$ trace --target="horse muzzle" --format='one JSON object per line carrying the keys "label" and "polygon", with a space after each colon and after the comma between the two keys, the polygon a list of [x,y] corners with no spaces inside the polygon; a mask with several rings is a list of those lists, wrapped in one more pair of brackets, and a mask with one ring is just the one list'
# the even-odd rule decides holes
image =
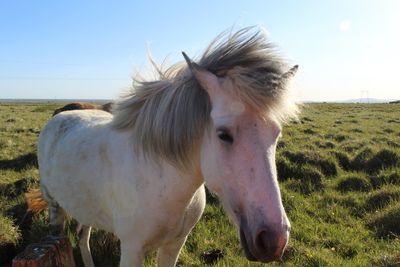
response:
{"label": "horse muzzle", "polygon": [[251,261],[257,261],[265,263],[273,261],[280,259],[283,253],[287,243],[289,236],[290,227],[285,225],[275,230],[270,227],[266,226],[261,227],[255,231],[254,236],[250,230],[247,225],[242,223],[240,227],[240,238],[242,246],[245,252],[246,258]]}

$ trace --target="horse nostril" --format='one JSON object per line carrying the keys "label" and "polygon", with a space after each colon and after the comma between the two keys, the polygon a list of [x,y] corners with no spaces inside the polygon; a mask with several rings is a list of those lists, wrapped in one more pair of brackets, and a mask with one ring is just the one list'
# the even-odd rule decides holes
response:
{"label": "horse nostril", "polygon": [[268,262],[276,260],[280,258],[286,245],[287,237],[281,236],[267,228],[262,230],[258,234],[255,239],[255,246],[258,253],[261,256],[260,259],[263,262]]}
{"label": "horse nostril", "polygon": [[274,234],[267,230],[263,230],[256,236],[255,243],[257,250],[262,253],[269,256],[273,255],[277,249],[277,244],[279,243],[275,241],[276,239]]}

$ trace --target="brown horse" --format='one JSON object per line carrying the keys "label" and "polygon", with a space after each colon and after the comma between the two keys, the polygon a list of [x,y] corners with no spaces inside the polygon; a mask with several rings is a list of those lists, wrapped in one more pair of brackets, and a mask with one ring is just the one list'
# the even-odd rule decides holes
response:
{"label": "brown horse", "polygon": [[105,111],[111,113],[112,103],[113,102],[109,102],[107,103],[102,105],[98,105],[87,103],[73,102],[75,103],[70,103],[58,109],[57,109],[53,112],[53,116],[57,115],[59,113],[64,111],[75,110],[92,109],[96,109]]}

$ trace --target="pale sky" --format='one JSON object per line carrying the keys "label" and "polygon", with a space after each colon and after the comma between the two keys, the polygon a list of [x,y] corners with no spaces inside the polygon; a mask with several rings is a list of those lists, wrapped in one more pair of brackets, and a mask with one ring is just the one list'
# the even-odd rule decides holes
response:
{"label": "pale sky", "polygon": [[134,1],[42,1],[20,0],[18,1],[0,1],[0,98],[93,99],[105,99],[116,98],[120,92],[130,86],[132,75],[135,69],[144,69],[148,66],[146,48],[150,48],[156,60],[161,63],[167,55],[170,63],[183,60],[180,51],[184,51],[191,56],[200,55],[209,43],[221,32],[235,25],[236,29],[253,25],[261,25],[267,29],[270,40],[278,46],[282,54],[293,64],[299,64],[300,68],[293,85],[297,100],[322,101],[333,101],[366,97],[385,99],[400,99],[400,77],[398,73],[400,58],[400,1],[392,0],[374,1],[370,0],[284,1],[182,1],[143,1],[139,4]]}

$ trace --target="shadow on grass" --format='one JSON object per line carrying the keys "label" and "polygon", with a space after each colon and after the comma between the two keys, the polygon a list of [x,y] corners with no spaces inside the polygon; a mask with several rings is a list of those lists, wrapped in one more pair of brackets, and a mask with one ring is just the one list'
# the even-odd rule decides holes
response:
{"label": "shadow on grass", "polygon": [[395,170],[393,170],[387,169],[389,170],[384,170],[378,175],[374,175],[370,176],[370,181],[372,185],[375,189],[380,188],[384,185],[388,184],[395,185],[400,185],[400,173]]}
{"label": "shadow on grass", "polygon": [[369,195],[365,203],[364,209],[368,212],[372,212],[377,211],[384,208],[388,206],[396,201],[400,200],[400,191],[393,187],[389,186],[386,187],[378,191],[373,192],[371,195]]}
{"label": "shadow on grass", "polygon": [[25,237],[31,233],[32,218],[32,214],[26,212],[26,203],[22,203],[5,210],[5,216],[13,218],[19,230],[20,238],[18,242],[14,244],[12,243],[6,243],[0,244],[0,266],[11,266],[11,261],[18,253],[22,251],[24,247],[28,244],[25,240]]}
{"label": "shadow on grass", "polygon": [[11,266],[11,261],[13,257],[17,254],[17,250],[16,245],[9,243],[1,245],[0,246],[0,266]]}
{"label": "shadow on grass", "polygon": [[216,205],[219,204],[219,201],[216,195],[210,191],[207,187],[205,187],[206,195],[206,201],[208,204],[212,204]]}
{"label": "shadow on grass", "polygon": [[13,182],[15,183],[0,184],[0,195],[1,195],[6,199],[13,199],[28,191],[28,189],[32,187],[32,185],[39,183],[33,178],[24,178]]}
{"label": "shadow on grass", "polygon": [[381,211],[377,213],[373,214],[368,218],[366,223],[367,227],[375,232],[377,238],[390,239],[397,238],[400,234],[400,228],[398,227],[398,223],[400,219],[400,203],[395,204],[397,205],[392,205]]}
{"label": "shadow on grass", "polygon": [[301,165],[292,162],[284,157],[278,157],[277,162],[277,168],[278,176],[280,181],[287,181],[286,186],[293,191],[299,192],[304,195],[308,195],[314,192],[319,191],[323,191],[325,187],[323,181],[324,175],[318,170],[307,164]]}
{"label": "shadow on grass", "polygon": [[31,152],[26,154],[10,160],[0,160],[0,169],[7,170],[21,171],[22,170],[32,166],[37,167],[38,167],[37,157],[36,152]]}
{"label": "shadow on grass", "polygon": [[394,151],[387,149],[383,149],[375,153],[369,148],[366,148],[354,157],[350,164],[350,169],[358,171],[365,171],[370,174],[376,174],[380,171],[387,168],[396,167],[400,162],[400,156]]}
{"label": "shadow on grass", "polygon": [[340,179],[336,187],[337,190],[343,193],[348,192],[355,191],[364,192],[368,192],[372,187],[368,179],[360,174],[354,174],[346,176]]}
{"label": "shadow on grass", "polygon": [[297,152],[285,151],[281,154],[284,156],[288,159],[293,163],[300,165],[304,165],[309,164],[316,167],[320,169],[323,174],[327,176],[332,176],[337,175],[337,165],[333,158],[327,158],[324,156],[318,153],[310,152]]}

